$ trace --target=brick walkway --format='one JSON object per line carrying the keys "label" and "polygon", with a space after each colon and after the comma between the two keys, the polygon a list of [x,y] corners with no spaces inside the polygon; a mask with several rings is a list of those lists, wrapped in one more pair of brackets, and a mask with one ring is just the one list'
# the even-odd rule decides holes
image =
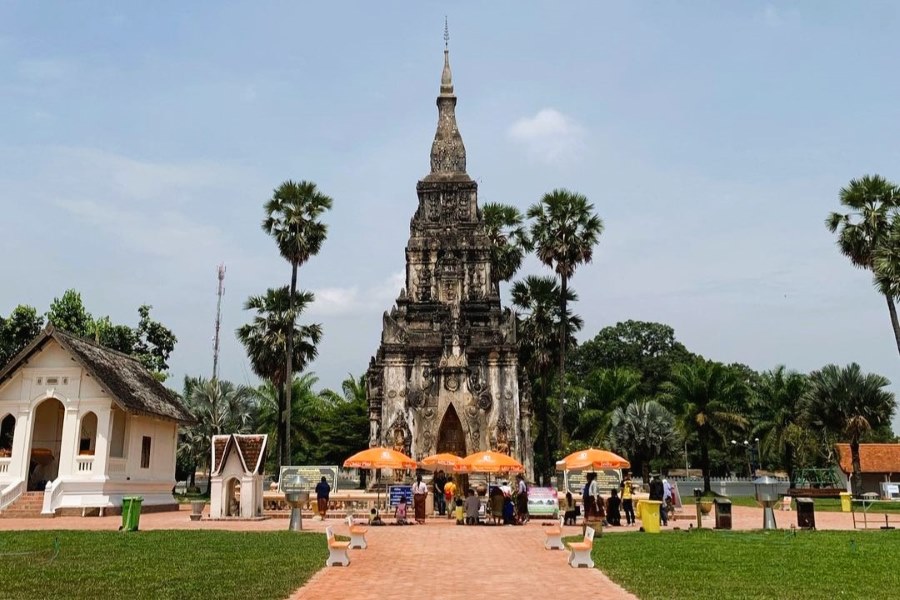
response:
{"label": "brick walkway", "polygon": [[[349,567],[333,567],[322,570],[292,596],[290,600],[314,600],[340,598],[357,600],[397,598],[435,597],[444,600],[483,598],[495,600],[556,597],[564,589],[566,597],[600,599],[625,599],[636,598],[612,582],[598,569],[573,569],[567,565],[568,552],[543,549],[544,535],[541,525],[534,522],[523,527],[474,527],[456,526],[439,519],[431,519],[424,525],[402,527],[388,526],[369,529],[369,549],[350,551],[351,563]],[[580,534],[581,528],[569,527],[570,535]],[[335,533],[341,533],[347,528],[335,525]]]}

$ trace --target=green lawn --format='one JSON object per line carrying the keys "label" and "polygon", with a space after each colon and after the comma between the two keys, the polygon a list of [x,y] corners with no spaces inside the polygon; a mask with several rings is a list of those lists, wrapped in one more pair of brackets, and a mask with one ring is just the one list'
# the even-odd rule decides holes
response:
{"label": "green lawn", "polygon": [[[278,599],[286,597],[323,566],[327,552],[322,534],[282,532],[167,531],[132,532],[31,531],[0,533],[0,597],[5,599],[42,598],[102,599],[127,598],[226,599],[231,598]],[[54,550],[54,540],[58,540],[58,555]]]}
{"label": "green lawn", "polygon": [[610,534],[596,540],[593,555],[595,563],[613,580],[644,600],[669,600],[703,598],[749,599],[754,598],[802,599],[819,598],[874,598],[893,594],[900,582],[900,531],[882,532],[750,532],[719,532],[705,529],[700,531],[667,532],[656,535],[638,533]]}

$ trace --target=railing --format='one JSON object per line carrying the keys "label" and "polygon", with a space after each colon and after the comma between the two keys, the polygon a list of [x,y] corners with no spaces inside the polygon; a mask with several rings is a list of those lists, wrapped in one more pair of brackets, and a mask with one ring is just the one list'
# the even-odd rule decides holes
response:
{"label": "railing", "polygon": [[93,468],[94,458],[93,456],[76,456],[76,468],[77,472],[82,473],[88,473],[92,472]]}
{"label": "railing", "polygon": [[0,493],[0,510],[2,510],[17,499],[21,495],[25,488],[25,483],[24,480],[10,485]]}
{"label": "railing", "polygon": [[63,483],[59,478],[53,481],[48,483],[45,489],[43,506],[42,510],[42,514],[55,514],[55,505],[63,487]]}
{"label": "railing", "polygon": [[125,474],[126,470],[127,459],[123,458],[108,458],[108,474],[117,476]]}
{"label": "railing", "polygon": [[4,474],[9,472],[11,458],[6,458],[0,458],[0,474]]}
{"label": "railing", "polygon": [[854,529],[868,529],[872,528],[885,529],[894,529],[900,525],[900,501],[864,498],[864,499],[851,499],[851,509]]}

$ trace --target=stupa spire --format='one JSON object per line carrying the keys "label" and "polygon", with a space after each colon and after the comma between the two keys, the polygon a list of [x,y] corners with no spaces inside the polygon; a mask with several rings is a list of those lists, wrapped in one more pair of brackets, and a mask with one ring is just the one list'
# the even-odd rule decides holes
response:
{"label": "stupa spire", "polygon": [[441,78],[440,93],[437,99],[437,103],[439,114],[437,129],[431,151],[431,176],[466,176],[466,159],[465,148],[457,126],[455,114],[456,97],[454,91],[449,60],[449,33],[448,24],[445,17],[444,39],[445,43],[444,56],[444,64]]}

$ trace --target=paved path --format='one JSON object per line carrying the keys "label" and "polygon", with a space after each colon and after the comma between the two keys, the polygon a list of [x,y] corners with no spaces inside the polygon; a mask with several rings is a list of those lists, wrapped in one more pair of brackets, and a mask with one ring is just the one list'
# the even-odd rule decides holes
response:
{"label": "paved path", "polygon": [[[369,549],[350,551],[351,563],[349,567],[332,567],[322,570],[292,596],[290,600],[369,599],[435,597],[444,600],[487,598],[494,600],[556,597],[564,589],[566,597],[601,599],[630,599],[635,597],[611,581],[598,569],[573,569],[567,565],[568,552],[543,549],[544,535],[541,525],[533,522],[523,527],[470,527],[453,525],[433,518],[424,525],[401,527],[391,526],[370,528],[367,538]],[[569,535],[580,534],[580,527],[569,527]],[[343,533],[347,527],[335,526],[335,533]]]}

